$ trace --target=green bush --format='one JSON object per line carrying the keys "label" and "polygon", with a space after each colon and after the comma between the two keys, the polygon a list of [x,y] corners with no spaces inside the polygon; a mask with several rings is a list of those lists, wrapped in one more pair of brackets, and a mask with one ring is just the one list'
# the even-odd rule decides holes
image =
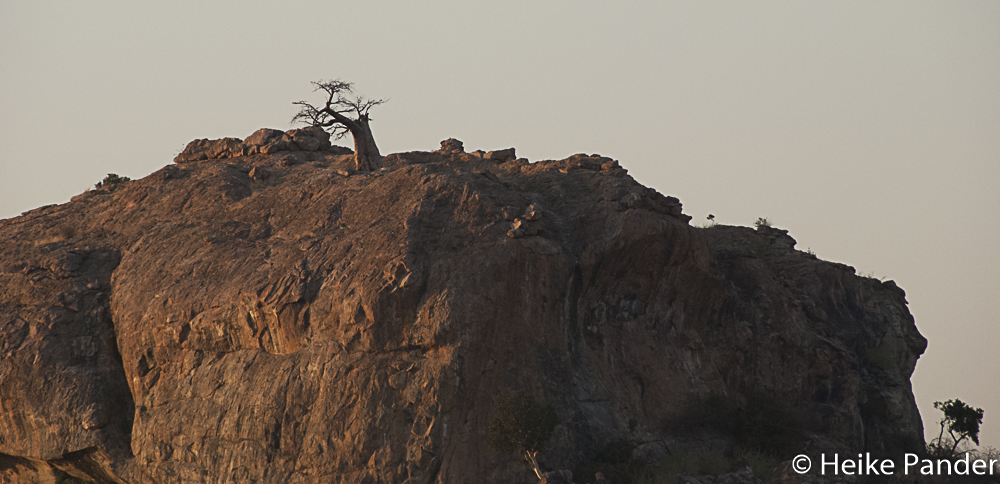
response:
{"label": "green bush", "polygon": [[108,188],[112,188],[124,182],[130,181],[130,178],[126,177],[122,177],[118,175],[113,173],[109,173],[102,181],[95,184],[95,189]]}

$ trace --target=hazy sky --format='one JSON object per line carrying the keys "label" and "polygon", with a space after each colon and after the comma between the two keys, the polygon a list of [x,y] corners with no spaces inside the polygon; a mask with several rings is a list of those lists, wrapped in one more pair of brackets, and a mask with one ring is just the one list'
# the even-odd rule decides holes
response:
{"label": "hazy sky", "polygon": [[985,410],[982,443],[1000,447],[999,323],[995,307],[1000,277],[1000,1],[677,2],[406,2],[0,1],[0,219],[46,204],[66,202],[112,172],[138,179],[167,164],[192,138],[245,137],[260,127],[288,129],[295,99],[318,101],[308,81],[341,77],[371,96],[391,98],[372,112],[374,132],[382,153],[437,149],[440,140],[456,136],[469,150],[513,147],[531,161],[562,158],[577,153],[598,153],[618,159],[638,181],[681,199],[696,224],[712,212],[720,223],[747,225],[764,215],[824,259],[848,263],[863,273],[895,280],[905,291],[919,329],[930,341],[911,381],[930,437],[939,417],[931,402],[958,397]]}

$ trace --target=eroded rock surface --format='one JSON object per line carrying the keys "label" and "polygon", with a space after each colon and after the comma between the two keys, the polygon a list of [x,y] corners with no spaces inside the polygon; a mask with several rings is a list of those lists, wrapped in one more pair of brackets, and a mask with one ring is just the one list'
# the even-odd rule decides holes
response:
{"label": "eroded rock surface", "polygon": [[616,161],[593,154],[531,164],[504,149],[485,157],[450,139],[438,151],[388,154],[382,172],[355,173],[351,155],[334,151],[318,132],[261,130],[244,140],[193,141],[177,161],[143,179],[87,193],[64,205],[44,207],[0,223],[0,451],[13,459],[47,460],[93,446],[109,454],[114,471],[128,482],[532,482],[518,457],[495,453],[485,438],[498,394],[520,390],[554,406],[560,422],[541,457],[545,469],[579,469],[610,442],[625,442],[635,458],[654,460],[684,439],[676,429],[697,402],[721,399],[738,408],[761,394],[788,404],[791,419],[801,423],[793,445],[810,450],[893,453],[922,449],[922,429],[908,379],[927,342],[918,334],[901,289],[795,250],[788,233],[767,228],[691,227],[679,201],[636,183]]}

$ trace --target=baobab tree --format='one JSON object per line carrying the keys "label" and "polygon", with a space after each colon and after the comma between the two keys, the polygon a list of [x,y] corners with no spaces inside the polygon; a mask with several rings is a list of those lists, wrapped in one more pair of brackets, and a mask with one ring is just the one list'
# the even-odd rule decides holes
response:
{"label": "baobab tree", "polygon": [[371,119],[368,113],[371,108],[384,103],[385,99],[367,99],[353,92],[351,83],[343,81],[339,80],[314,82],[315,91],[324,91],[327,95],[327,99],[322,109],[304,101],[292,103],[301,106],[300,112],[293,117],[293,122],[302,122],[311,126],[320,126],[327,130],[338,139],[349,133],[353,136],[356,165],[357,170],[372,171],[382,167],[382,159],[372,134],[369,123]]}

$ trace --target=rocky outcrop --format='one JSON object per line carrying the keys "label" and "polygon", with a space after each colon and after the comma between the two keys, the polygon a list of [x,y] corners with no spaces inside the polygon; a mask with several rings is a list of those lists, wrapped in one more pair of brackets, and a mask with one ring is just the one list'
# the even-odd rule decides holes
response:
{"label": "rocky outcrop", "polygon": [[511,161],[516,159],[515,150],[514,148],[509,148],[507,149],[499,150],[495,150],[485,153],[484,158],[498,161],[499,162]]}
{"label": "rocky outcrop", "polygon": [[110,468],[111,458],[107,453],[100,449],[92,447],[69,453],[57,458],[46,460],[27,458],[0,453],[0,478],[4,484],[70,483],[93,484],[125,484]]}
{"label": "rocky outcrop", "polygon": [[183,163],[245,156],[255,154],[275,154],[280,152],[299,151],[313,152],[322,151],[338,155],[354,153],[349,148],[330,144],[330,134],[321,127],[315,126],[290,130],[286,132],[267,128],[260,129],[243,140],[238,138],[202,139],[191,141],[180,154],[175,157],[174,163]]}
{"label": "rocky outcrop", "polygon": [[439,153],[452,154],[460,154],[464,153],[464,146],[463,142],[454,138],[449,138],[440,142],[440,146]]}
{"label": "rocky outcrop", "polygon": [[593,154],[541,162],[464,152],[461,142],[450,140],[438,151],[386,155],[385,169],[369,173],[352,171],[353,157],[326,149],[318,132],[260,130],[243,141],[194,142],[170,165],[149,176],[0,222],[0,444],[2,477],[22,475],[11,462],[51,460],[82,449],[102,449],[118,476],[129,482],[530,482],[532,475],[515,456],[499,454],[486,443],[497,395],[517,390],[553,406],[560,422],[540,457],[543,469],[584,469],[612,444],[635,462],[653,463],[693,438],[723,445],[770,445],[750,418],[733,425],[726,416],[766,415],[788,424],[779,434],[789,450],[895,453],[922,449],[922,429],[908,379],[925,346],[896,284],[857,276],[853,269],[795,250],[792,237],[774,228],[691,227],[679,201],[636,183],[616,161]]}

